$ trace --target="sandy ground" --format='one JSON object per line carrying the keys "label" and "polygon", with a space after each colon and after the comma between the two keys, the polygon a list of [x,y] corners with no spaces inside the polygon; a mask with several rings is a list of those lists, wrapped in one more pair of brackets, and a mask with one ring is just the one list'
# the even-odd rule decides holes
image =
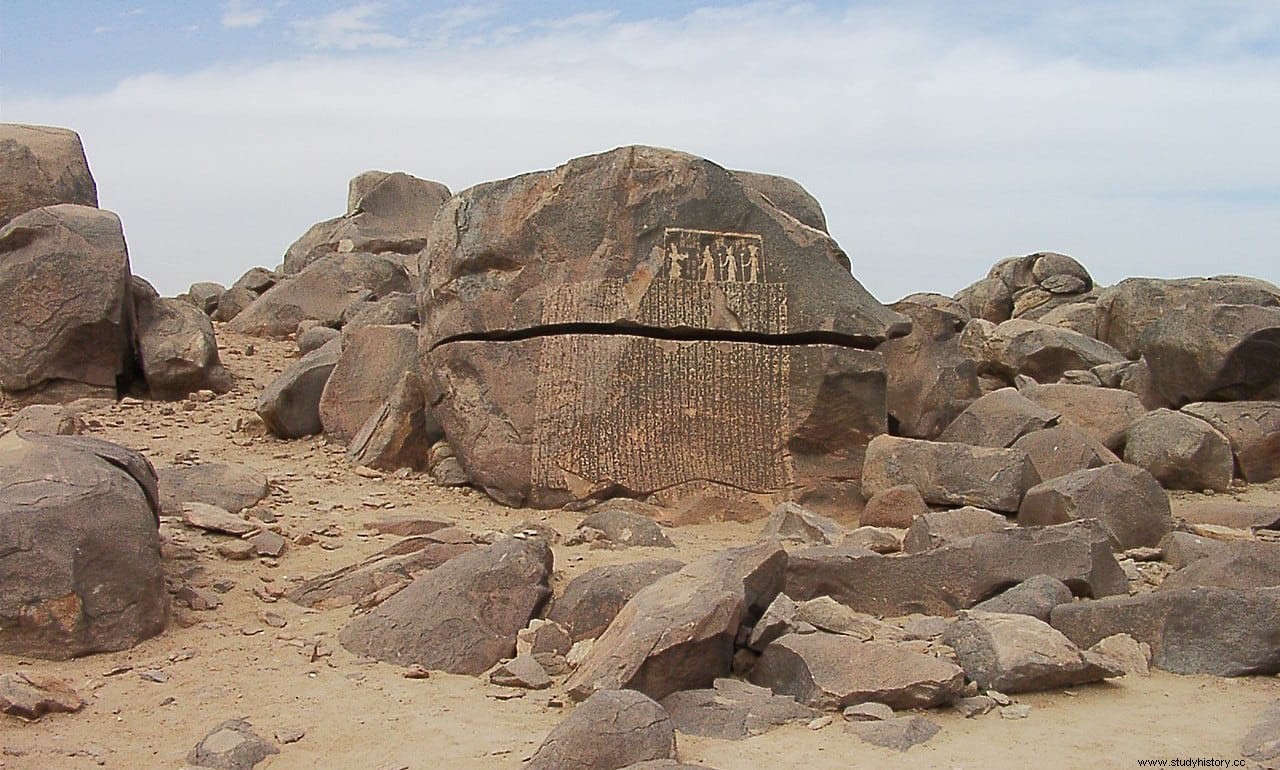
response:
{"label": "sandy ground", "polygon": [[[0,716],[0,768],[180,768],[192,746],[224,719],[245,718],[264,736],[299,730],[303,736],[257,767],[278,770],[289,768],[518,768],[568,711],[559,692],[543,690],[505,701],[481,678],[436,674],[425,680],[406,680],[396,666],[356,659],[335,642],[352,609],[313,611],[270,597],[270,591],[359,560],[399,539],[365,532],[364,523],[396,514],[451,520],[476,533],[538,520],[568,534],[578,522],[579,514],[505,509],[475,491],[437,488],[425,476],[365,478],[345,463],[341,449],[318,439],[285,442],[266,436],[252,409],[257,391],[292,360],[293,344],[242,337],[219,328],[223,361],[237,377],[237,389],[208,403],[104,403],[85,412],[92,433],[141,450],[159,467],[181,457],[243,463],[261,469],[272,481],[272,494],[248,513],[276,518],[280,531],[292,538],[312,532],[316,544],[291,547],[281,558],[232,563],[219,557],[213,547],[222,539],[166,520],[161,531],[176,550],[194,558],[170,560],[168,571],[199,587],[232,582],[216,611],[195,612],[178,607],[167,632],[128,651],[56,663],[0,655],[0,674],[19,668],[63,676],[90,702],[80,713],[49,715],[34,724]],[[815,731],[797,724],[740,742],[679,736],[681,759],[726,770],[784,767],[835,768],[886,766],[905,768],[1137,768],[1139,759],[1207,758],[1238,759],[1240,741],[1265,705],[1280,699],[1280,677],[1225,679],[1157,673],[1147,677],[1016,698],[1033,707],[1026,720],[1003,720],[995,713],[968,720],[946,709],[928,714],[943,730],[928,743],[904,753],[873,747],[844,732],[840,720]],[[678,528],[670,533],[683,560],[754,540],[760,525],[719,523]],[[576,574],[601,564],[671,556],[670,549],[599,550],[559,545],[555,549],[557,590]],[[1236,495],[1251,502],[1280,504],[1280,487],[1273,484]],[[11,415],[13,408],[0,407],[0,419]]]}

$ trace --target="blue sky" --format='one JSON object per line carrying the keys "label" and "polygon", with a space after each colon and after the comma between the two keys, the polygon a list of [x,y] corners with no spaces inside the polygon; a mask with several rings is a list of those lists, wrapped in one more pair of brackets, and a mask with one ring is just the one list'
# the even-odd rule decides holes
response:
{"label": "blue sky", "polygon": [[633,142],[677,147],[730,166],[792,175],[822,200],[834,236],[851,255],[857,277],[885,302],[919,289],[954,293],[1003,256],[1047,249],[1073,254],[1103,283],[1134,275],[1252,274],[1280,282],[1280,4],[1274,0],[1063,2],[660,2],[643,4],[506,2],[446,3],[275,0],[189,3],[0,0],[0,120],[75,127],[84,140],[104,206],[121,213],[136,272],[173,294],[195,279],[230,282],[252,264],[277,265],[287,245],[313,222],[342,213],[347,178],[371,167],[406,171],[460,188]]}

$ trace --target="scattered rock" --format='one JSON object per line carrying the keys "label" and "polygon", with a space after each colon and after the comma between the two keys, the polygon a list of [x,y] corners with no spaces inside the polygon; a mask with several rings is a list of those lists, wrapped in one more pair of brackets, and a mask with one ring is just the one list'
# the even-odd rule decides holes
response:
{"label": "scattered rock", "polygon": [[966,718],[972,718],[989,713],[997,707],[993,699],[985,695],[977,695],[969,697],[960,698],[952,703],[952,707]]}
{"label": "scattered rock", "polygon": [[933,442],[879,435],[868,444],[862,478],[864,489],[871,494],[906,483],[916,486],[927,503],[942,505],[970,505],[1011,513],[1016,512],[1025,492],[1040,481],[1028,455],[1020,450],[973,447],[961,444]]}
{"label": "scattered rock", "polygon": [[327,343],[340,337],[342,333],[337,329],[321,325],[311,327],[297,336],[298,351],[302,356],[322,347]]}
{"label": "scattered rock", "polygon": [[1275,365],[1277,347],[1280,343],[1280,307],[1228,304],[1197,304],[1167,312],[1146,331],[1141,341],[1144,356],[1150,368],[1154,388],[1168,404],[1175,407],[1198,401],[1255,400],[1280,399],[1280,368]]}
{"label": "scattered rock", "polygon": [[366,422],[393,394],[403,375],[415,367],[417,351],[417,334],[411,325],[397,326],[368,326],[344,333],[341,354],[324,385],[318,407],[319,415],[326,437],[343,444],[350,442]]}
{"label": "scattered rock", "polygon": [[913,747],[925,743],[940,731],[940,726],[925,717],[919,716],[909,716],[873,722],[846,722],[845,727],[846,732],[853,733],[865,742],[878,746],[904,752]]}
{"label": "scattered rock", "polygon": [[1005,693],[1029,692],[1067,687],[1123,675],[1123,670],[1110,665],[1108,661],[1083,652],[1065,636],[1047,623],[1029,615],[994,613],[970,610],[961,612],[943,636],[943,642],[954,649],[966,676],[984,690],[996,688]]}
{"label": "scattered rock", "polygon": [[715,680],[711,689],[677,691],[663,699],[662,706],[667,711],[676,730],[683,733],[726,740],[740,740],[767,732],[786,723],[807,722],[815,716],[813,710],[796,702],[795,698],[783,695],[776,695],[768,689],[732,679],[721,678]]}
{"label": "scattered rock", "polygon": [[175,400],[202,389],[221,393],[229,391],[233,384],[231,376],[221,363],[211,321],[203,310],[178,299],[139,297],[135,294],[136,329],[138,353],[144,377],[153,398]]}
{"label": "scattered rock", "polygon": [[1064,422],[1076,426],[1112,452],[1119,452],[1124,445],[1126,432],[1133,421],[1143,416],[1147,411],[1137,395],[1127,390],[1064,383],[1032,384],[1020,386],[1019,393],[1046,409],[1060,414]]}
{"label": "scattered rock", "polygon": [[279,749],[272,743],[259,736],[254,732],[251,724],[243,720],[233,719],[222,723],[207,735],[187,754],[186,761],[198,767],[216,770],[249,770],[268,757],[279,753]]}
{"label": "scattered rock", "polygon": [[1017,440],[1012,447],[1026,452],[1042,481],[1048,481],[1076,471],[1096,468],[1120,462],[1120,458],[1093,437],[1070,422],[1065,422],[1056,426],[1030,433]]}
{"label": "scattered rock", "polygon": [[1148,676],[1151,656],[1151,650],[1149,645],[1137,641],[1127,634],[1121,633],[1104,638],[1088,648],[1088,655],[1102,659],[1112,669],[1123,671],[1125,675]]}
{"label": "scattered rock", "polygon": [[1050,525],[1088,518],[1098,521],[1107,535],[1113,549],[1119,551],[1142,546],[1156,546],[1173,527],[1168,497],[1157,481],[1145,469],[1126,463],[1120,463],[1087,470],[1077,471],[1042,483],[1028,491],[1017,517],[1018,523],[1024,527]]}
{"label": "scattered rock", "polygon": [[[427,465],[432,445],[442,437],[441,431],[425,401],[419,376],[414,372],[404,372],[391,393],[378,409],[373,412],[351,439],[347,452],[347,458],[353,465],[390,470],[402,468],[425,469]],[[453,480],[446,478],[441,482]],[[466,483],[465,474],[462,482]]]}
{"label": "scattered rock", "polygon": [[853,637],[862,641],[886,641],[890,642],[905,641],[907,635],[898,627],[882,621],[869,614],[858,612],[825,595],[797,604],[795,619],[797,625],[806,623],[813,628],[832,633]]}
{"label": "scattered rock", "polygon": [[1160,587],[1161,590],[1206,586],[1217,586],[1227,588],[1259,588],[1280,586],[1280,543],[1248,541],[1239,541],[1219,544],[1206,552],[1203,558],[1198,558],[1167,577]]}
{"label": "scattered rock", "polygon": [[216,506],[195,502],[189,502],[182,505],[182,519],[186,524],[203,530],[238,536],[246,534],[255,530],[257,526],[236,515]]}
{"label": "scattered rock", "polygon": [[54,676],[28,671],[19,670],[0,677],[0,712],[31,721],[37,720],[47,713],[64,712],[76,713],[87,703],[67,682]]}
{"label": "scattered rock", "polygon": [[749,674],[750,681],[815,708],[834,710],[858,703],[873,701],[898,709],[927,708],[943,704],[959,696],[964,683],[964,673],[955,665],[936,657],[907,649],[890,643],[865,642],[853,637],[819,632],[811,634],[787,634],[769,645]]}
{"label": "scattered rock", "polygon": [[252,545],[256,555],[267,557],[280,557],[286,549],[287,541],[283,536],[276,532],[264,529],[247,539]]}
{"label": "scattered rock", "polygon": [[1129,428],[1124,453],[1125,462],[1147,469],[1165,488],[1197,490],[1210,489],[1221,492],[1229,488],[1233,476],[1234,460],[1229,441],[1208,423],[1185,413],[1158,409],[1134,421]]}
{"label": "scattered rock", "polygon": [[1001,718],[1008,720],[1017,720],[1029,718],[1032,708],[1029,704],[1011,704],[1001,707],[1000,712]]}
{"label": "scattered rock", "polygon": [[1025,375],[1040,383],[1055,383],[1069,370],[1087,370],[1100,364],[1124,362],[1125,358],[1121,353],[1103,342],[1067,329],[1022,319],[1000,322],[982,342],[978,360],[979,373],[991,372],[1011,383],[1017,375]]}
{"label": "scattered rock", "polygon": [[748,643],[750,649],[761,652],[774,640],[791,631],[795,625],[799,609],[795,602],[781,592],[769,605],[753,628]]}
{"label": "scattered rock", "polygon": [[1280,766],[1280,701],[1271,705],[1263,714],[1257,723],[1253,725],[1242,741],[1241,753],[1245,758],[1258,763],[1265,770]]}
{"label": "scattered rock", "polygon": [[770,514],[761,533],[761,539],[775,538],[779,540],[798,542],[811,545],[835,545],[844,534],[843,528],[833,520],[815,513],[794,502],[785,502],[778,505]]}
{"label": "scattered rock", "polygon": [[243,561],[251,559],[256,555],[256,550],[251,542],[240,540],[218,543],[216,549],[219,555],[229,560],[236,561]]}
{"label": "scattered rock", "polygon": [[975,364],[960,350],[959,333],[971,316],[957,303],[940,307],[927,305],[918,294],[891,305],[892,310],[912,318],[912,332],[904,337],[887,340],[876,349],[885,359],[887,367],[887,405],[889,414],[896,422],[896,435],[933,440],[973,401],[981,395]]}
{"label": "scattered rock", "polygon": [[1071,590],[1066,584],[1054,577],[1047,575],[1035,575],[989,599],[974,605],[973,609],[991,613],[1018,614],[1028,615],[1046,622],[1050,619],[1052,609],[1058,605],[1071,602],[1073,598]]}
{"label": "scattered rock", "polygon": [[867,702],[846,707],[842,713],[846,721],[881,721],[894,718],[894,710],[885,704],[873,702]]}
{"label": "scattered rock", "polygon": [[1003,530],[1014,525],[1004,515],[972,506],[951,510],[927,513],[917,518],[908,530],[902,541],[902,548],[907,553],[917,553],[953,543],[975,535]]}
{"label": "scattered rock", "polygon": [[166,514],[176,515],[181,513],[184,503],[200,503],[219,507],[231,513],[236,513],[264,499],[269,491],[268,480],[263,473],[250,466],[224,463],[201,463],[193,465],[164,466],[157,471],[161,508]]}
{"label": "scattered rock", "polygon": [[573,641],[565,628],[555,621],[534,619],[527,628],[520,630],[517,635],[516,649],[518,655],[538,655],[542,654],[567,655],[572,647]]}
{"label": "scattered rock", "polygon": [[864,526],[870,526],[906,529],[910,527],[915,518],[928,512],[928,507],[915,485],[905,484],[880,489],[871,496],[860,515],[859,523]]}
{"label": "scattered rock", "polygon": [[548,735],[526,766],[529,770],[614,770],[650,760],[674,759],[676,755],[675,732],[671,719],[663,708],[644,694],[629,689],[599,691],[582,703]]}
{"label": "scattered rock", "polygon": [[326,326],[338,326],[347,307],[357,299],[378,298],[392,292],[410,291],[410,278],[403,266],[393,259],[369,253],[343,253],[321,257],[296,274],[274,285],[237,314],[228,324],[233,331],[251,335],[284,338],[295,332],[300,321],[313,318]]}
{"label": "scattered rock", "polygon": [[532,654],[521,654],[497,666],[490,674],[489,679],[495,685],[537,690],[549,687],[552,682],[547,672]]}
{"label": "scattered rock", "polygon": [[566,546],[587,542],[604,541],[618,547],[654,547],[675,548],[673,544],[655,521],[643,512],[648,507],[640,503],[619,500],[605,503],[582,520],[575,531],[566,539]]}
{"label": "scattered rock", "polygon": [[861,526],[847,533],[840,542],[840,547],[844,549],[867,550],[879,554],[896,553],[902,550],[902,539],[892,531],[883,528],[867,526]]}

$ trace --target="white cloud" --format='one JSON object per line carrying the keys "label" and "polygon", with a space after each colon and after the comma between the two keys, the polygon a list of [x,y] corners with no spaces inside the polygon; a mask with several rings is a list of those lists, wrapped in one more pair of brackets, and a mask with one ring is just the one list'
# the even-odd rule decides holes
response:
{"label": "white cloud", "polygon": [[291,24],[300,42],[305,46],[316,49],[335,49],[351,51],[363,48],[380,49],[391,49],[406,47],[409,42],[404,38],[382,31],[380,26],[372,20],[381,10],[380,5],[373,3],[363,3],[339,10],[322,17],[297,21]]}
{"label": "white cloud", "polygon": [[[800,181],[822,201],[834,236],[849,251],[857,277],[886,302],[916,290],[953,292],[981,276],[1002,256],[1049,249],[1076,255],[1102,283],[1133,275],[1254,274],[1280,283],[1280,157],[1273,148],[1280,131],[1280,88],[1274,55],[1157,56],[1143,63],[1095,62],[1038,38],[959,29],[947,19],[885,9],[834,16],[782,5],[702,10],[679,20],[564,25],[476,43],[441,44],[426,50],[317,57],[258,66],[212,68],[188,75],[136,77],[99,96],[7,99],[5,119],[72,126],[84,139],[103,205],[122,214],[136,271],[170,294],[197,280],[231,281],[251,265],[277,265],[286,247],[312,223],[344,211],[347,178],[369,168],[402,170],[460,188],[633,142],[678,147],[729,166],[785,174]],[[369,15],[356,16],[355,35],[379,34]]]}
{"label": "white cloud", "polygon": [[222,26],[228,28],[251,28],[259,26],[270,17],[270,12],[264,8],[255,4],[252,0],[230,0],[224,6],[224,13],[221,19]]}

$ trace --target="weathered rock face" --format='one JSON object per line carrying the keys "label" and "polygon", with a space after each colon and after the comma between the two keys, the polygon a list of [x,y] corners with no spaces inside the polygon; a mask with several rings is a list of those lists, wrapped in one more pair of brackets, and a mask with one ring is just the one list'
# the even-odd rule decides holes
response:
{"label": "weathered rock face", "polygon": [[1083,519],[1097,519],[1115,550],[1157,545],[1173,526],[1168,497],[1155,479],[1144,469],[1130,464],[1118,463],[1095,469],[1078,471],[1046,481],[1028,491],[1018,515],[1018,523],[1023,526],[1043,526]]}
{"label": "weathered rock face", "polygon": [[216,311],[221,295],[226,291],[226,287],[216,282],[197,282],[190,285],[187,291],[175,298],[199,308],[206,316],[210,316]]}
{"label": "weathered rock face", "polygon": [[1030,692],[1078,685],[1117,676],[1124,673],[1106,664],[1103,660],[1082,651],[1064,635],[1045,622],[1029,615],[967,611],[960,614],[943,635],[943,641],[955,650],[966,675],[984,690],[993,689],[1006,693]]}
{"label": "weathered rock face", "polygon": [[1280,401],[1246,401],[1230,403],[1194,403],[1183,407],[1182,411],[1206,421],[1225,436],[1230,443],[1238,473],[1243,479],[1251,483],[1259,483],[1280,477]]}
{"label": "weathered rock face", "polygon": [[919,652],[883,642],[865,642],[853,637],[820,632],[809,634],[788,634],[771,643],[750,673],[751,681],[810,706],[830,710],[867,702],[881,703],[896,709],[927,708],[945,703],[959,696],[964,683],[964,673],[953,663]]}
{"label": "weathered rock face", "polygon": [[827,225],[824,213],[819,202],[799,183],[786,177],[749,171],[733,170],[731,174],[746,186],[762,194],[776,207],[806,225],[826,233]]}
{"label": "weathered rock face", "polygon": [[1161,409],[1145,414],[1129,427],[1124,454],[1125,462],[1147,469],[1165,488],[1176,489],[1227,491],[1231,482],[1234,468],[1233,455],[1228,440],[1208,423],[1189,414]]}
{"label": "weathered rock face", "polygon": [[1055,426],[1027,434],[1015,442],[1012,447],[1026,452],[1042,480],[1047,481],[1080,470],[1089,469],[1120,462],[1119,458],[1091,435],[1068,421]]}
{"label": "weathered rock face", "polygon": [[1093,288],[1093,281],[1086,269],[1072,257],[1052,252],[1038,252],[1029,255],[1005,258],[993,265],[987,276],[958,293],[955,297],[969,309],[973,317],[999,323],[1015,318],[1037,319],[1059,306],[1077,302]]}
{"label": "weathered rock face", "polygon": [[904,337],[885,341],[876,349],[885,359],[888,374],[887,403],[890,416],[896,423],[895,435],[933,440],[972,402],[981,395],[975,364],[960,351],[959,335],[969,317],[968,313],[924,304],[924,297],[910,297],[891,305],[892,309],[911,318],[913,322],[912,332]]}
{"label": "weathered rock face", "polygon": [[319,403],[319,416],[327,438],[342,443],[348,443],[368,419],[392,393],[404,373],[415,368],[417,344],[415,330],[409,326],[376,326],[362,327],[344,335],[341,356],[327,379]]}
{"label": "weathered rock face", "polygon": [[1219,544],[1204,556],[1193,561],[1168,577],[1160,586],[1160,591],[1198,586],[1216,586],[1230,588],[1257,588],[1280,587],[1280,543],[1248,541],[1239,541]]}
{"label": "weathered rock face", "polygon": [[1052,611],[1051,623],[1080,647],[1088,647],[1115,633],[1125,633],[1151,646],[1153,667],[1176,673],[1233,676],[1280,673],[1280,588],[1244,589],[1201,587],[1170,590],[1059,605]]}
{"label": "weathered rock face", "polygon": [[125,649],[161,632],[168,618],[168,604],[160,558],[155,472],[141,454],[101,440],[82,437],[41,437],[8,433],[0,437],[0,544],[0,586],[0,653],[60,660],[95,652]]}
{"label": "weathered rock face", "polygon": [[432,445],[442,437],[442,432],[425,402],[419,376],[416,371],[405,371],[390,395],[365,422],[352,438],[348,447],[347,458],[354,465],[393,470],[404,467],[420,470],[427,468]]}
{"label": "weathered rock face", "polygon": [[567,542],[604,542],[615,548],[642,547],[654,547],[673,548],[673,544],[659,525],[644,510],[644,504],[625,501],[607,501],[583,519]]}
{"label": "weathered rock face", "polygon": [[674,759],[676,755],[676,740],[672,721],[661,705],[641,693],[630,690],[612,690],[596,693],[580,705],[550,733],[526,766],[530,770],[616,770],[652,760]]}
{"label": "weathered rock face", "polygon": [[1022,319],[1016,319],[1000,323],[968,348],[975,360],[980,374],[991,374],[1003,378],[1006,383],[1012,383],[1016,376],[1025,375],[1041,383],[1056,383],[1068,370],[1087,370],[1102,364],[1123,362],[1125,358],[1118,351],[1095,339],[1063,328]]}
{"label": "weathered rock face", "polygon": [[47,404],[33,404],[23,408],[0,428],[0,432],[17,431],[31,432],[46,435],[78,435],[84,432],[87,426],[78,414],[64,406]]}
{"label": "weathered rock face", "polygon": [[800,223],[717,165],[682,153],[634,146],[575,160],[556,169],[477,186],[452,198],[440,211],[420,267],[421,356],[429,400],[470,478],[503,503],[550,507],[594,495],[651,493],[699,480],[728,489],[767,494],[857,481],[867,440],[886,429],[884,360],[867,349],[909,330],[909,321],[875,301],[850,275],[848,259],[828,235]]}
{"label": "weathered rock face", "polygon": [[1052,609],[1058,605],[1071,602],[1073,597],[1071,590],[1062,581],[1048,575],[1036,575],[989,599],[974,606],[974,609],[990,613],[999,613],[1028,615],[1047,622],[1050,617]]}
{"label": "weathered rock face", "polygon": [[129,262],[121,225],[115,214],[94,208],[68,204],[41,208],[18,216],[0,231],[0,296],[7,298],[0,305],[0,389],[23,399],[57,401],[87,396],[116,396],[118,383],[132,372],[131,339],[135,331]]}
{"label": "weathered rock face", "polygon": [[815,711],[798,703],[793,697],[776,695],[768,689],[733,679],[717,679],[712,688],[676,692],[663,699],[662,706],[668,712],[675,727],[680,733],[718,738],[724,740],[739,740],[763,733],[789,722],[805,722],[813,718]]}
{"label": "weathered rock face", "polygon": [[1280,398],[1280,333],[1280,307],[1218,304],[1170,311],[1147,329],[1140,342],[1150,369],[1154,388],[1170,405],[1177,406],[1196,401],[1270,399]]}
{"label": "weathered rock face", "polygon": [[571,695],[582,698],[596,691],[620,688],[635,689],[659,700],[676,691],[710,686],[715,678],[728,675],[736,636],[749,611],[762,613],[781,588],[787,555],[776,543],[764,543],[732,549],[698,560],[642,589],[627,602],[566,685]]}
{"label": "weathered rock face", "polygon": [[1013,388],[1003,388],[982,396],[972,403],[948,425],[938,438],[939,441],[959,443],[995,448],[1007,448],[1024,435],[1049,426],[1056,422],[1059,416],[1057,412],[1049,410],[1031,401]]}
{"label": "weathered rock face", "polygon": [[994,324],[1009,320],[1013,310],[1012,292],[999,278],[984,278],[957,293],[955,297],[972,318],[984,320]]}
{"label": "weathered rock face", "polygon": [[784,592],[798,601],[826,595],[858,611],[889,617],[909,614],[948,615],[990,597],[1006,587],[1043,573],[1065,582],[1077,595],[1106,596],[1127,592],[1128,583],[1108,544],[1106,535],[1095,521],[1083,521],[1057,526],[1034,528],[1014,528],[976,536],[952,545],[902,557],[890,557],[818,547],[790,552]]}
{"label": "weathered rock face", "polygon": [[273,434],[282,438],[295,438],[320,433],[323,428],[320,417],[319,406],[326,383],[341,355],[341,339],[334,339],[296,361],[265,388],[256,401],[255,410]]}
{"label": "weathered rock face", "polygon": [[212,325],[206,313],[198,307],[178,299],[146,298],[135,302],[137,320],[138,352],[143,372],[152,396],[161,399],[177,399],[202,388],[222,393],[231,390],[232,377],[221,364]]}
{"label": "weathered rock face", "polygon": [[93,207],[98,205],[96,185],[90,171],[79,135],[74,131],[54,127],[0,123],[0,228],[19,215],[38,208],[60,204],[74,204]]}
{"label": "weathered rock face", "polygon": [[971,505],[1009,513],[1016,511],[1026,491],[1041,481],[1026,453],[1020,450],[977,447],[961,444],[925,441],[881,435],[872,440],[868,446],[862,480],[865,493],[871,495],[883,490],[906,483],[914,485],[927,503],[942,505]]}
{"label": "weathered rock face", "polygon": [[1027,385],[1019,390],[1022,395],[1046,409],[1060,414],[1062,418],[1083,430],[1114,453],[1123,447],[1128,426],[1147,411],[1137,395],[1127,390],[1061,383]]}
{"label": "weathered rock face", "polygon": [[416,664],[453,673],[478,674],[514,653],[517,634],[550,598],[551,549],[543,538],[511,538],[460,555],[422,576],[367,615],[356,618],[339,634],[342,645],[352,652],[401,665]]}
{"label": "weathered rock face", "polygon": [[843,528],[833,520],[810,511],[797,504],[788,502],[780,504],[770,515],[761,533],[761,539],[773,538],[784,541],[795,541],[810,545],[834,545],[842,539],[845,533]]}
{"label": "weathered rock face", "polygon": [[927,513],[915,519],[903,540],[903,550],[907,553],[917,553],[957,542],[971,536],[997,531],[1013,526],[1006,516],[980,508],[965,507],[952,510]]}
{"label": "weathered rock face", "polygon": [[1099,292],[1098,338],[1116,348],[1128,358],[1136,359],[1146,350],[1141,338],[1150,326],[1168,313],[1192,307],[1224,304],[1280,307],[1280,288],[1260,279],[1237,276],[1220,276],[1211,278],[1166,279],[1130,278]]}
{"label": "weathered rock face", "polygon": [[272,337],[285,337],[296,331],[299,322],[310,318],[335,328],[340,324],[345,310],[355,301],[376,299],[390,293],[409,291],[410,279],[404,268],[393,259],[373,254],[356,252],[330,255],[317,260],[299,273],[271,287],[234,316],[230,327],[240,333]]}
{"label": "weathered rock face", "polygon": [[549,619],[565,627],[574,641],[597,637],[604,632],[622,608],[640,590],[661,578],[676,572],[686,565],[682,562],[671,559],[662,559],[603,566],[592,569],[575,578],[566,586],[562,595],[556,598],[548,615]]}
{"label": "weathered rock face", "polygon": [[451,196],[448,188],[439,183],[414,177],[402,172],[366,171],[349,181],[347,214],[315,224],[286,251],[283,267],[286,274],[295,274],[322,257],[336,253],[364,252],[409,255],[420,251],[426,244],[432,221],[441,204]]}

